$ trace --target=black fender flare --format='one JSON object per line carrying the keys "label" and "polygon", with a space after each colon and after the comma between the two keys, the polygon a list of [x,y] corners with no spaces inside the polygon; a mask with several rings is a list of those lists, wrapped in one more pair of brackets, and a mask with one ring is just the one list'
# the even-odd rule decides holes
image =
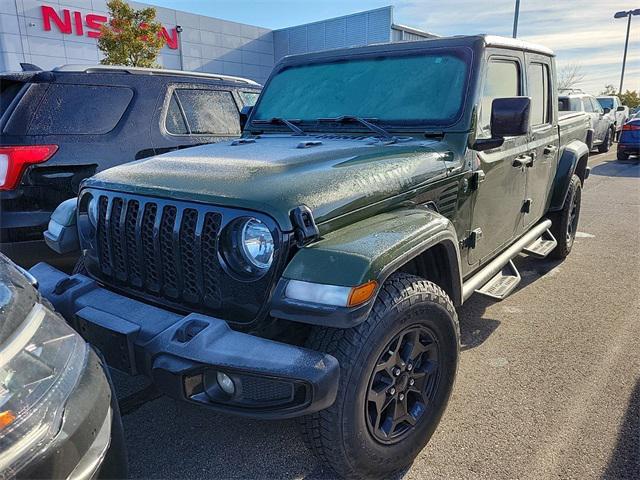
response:
{"label": "black fender flare", "polygon": [[561,210],[565,201],[571,179],[574,173],[577,173],[583,183],[586,176],[586,166],[589,154],[589,149],[587,145],[577,140],[574,140],[565,146],[558,161],[558,165],[552,188],[550,205],[548,211],[555,211]]}

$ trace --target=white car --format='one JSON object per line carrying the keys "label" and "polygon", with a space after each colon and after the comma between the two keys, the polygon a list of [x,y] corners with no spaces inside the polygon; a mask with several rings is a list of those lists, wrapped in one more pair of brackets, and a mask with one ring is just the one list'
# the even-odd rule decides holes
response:
{"label": "white car", "polygon": [[610,111],[609,115],[613,118],[616,131],[616,138],[618,137],[623,125],[628,121],[630,116],[628,107],[623,105],[618,96],[598,96],[597,99],[603,109],[608,108]]}

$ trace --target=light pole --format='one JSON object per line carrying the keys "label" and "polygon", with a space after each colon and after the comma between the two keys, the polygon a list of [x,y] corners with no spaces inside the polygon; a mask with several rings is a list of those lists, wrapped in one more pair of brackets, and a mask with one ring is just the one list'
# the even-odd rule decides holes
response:
{"label": "light pole", "polygon": [[184,70],[183,59],[183,53],[181,35],[183,29],[181,25],[176,25],[176,31],[178,39],[179,56],[180,64],[180,70]]}
{"label": "light pole", "polygon": [[636,10],[623,11],[619,11],[614,14],[614,19],[628,17],[626,36],[624,51],[623,60],[619,90],[618,94],[622,94],[624,76],[629,39],[631,21],[631,17],[635,15],[640,15],[640,9],[634,9]]}
{"label": "light pole", "polygon": [[513,32],[512,37],[515,38],[517,37],[518,22],[519,18],[519,14],[520,0],[516,0],[515,7],[514,17]]}

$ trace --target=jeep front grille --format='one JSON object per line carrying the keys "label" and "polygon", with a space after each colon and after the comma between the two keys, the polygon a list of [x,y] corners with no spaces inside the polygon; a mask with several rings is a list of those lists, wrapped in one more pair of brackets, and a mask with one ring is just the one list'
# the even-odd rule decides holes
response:
{"label": "jeep front grille", "polygon": [[246,322],[256,317],[269,295],[280,255],[276,254],[272,271],[262,278],[252,282],[238,280],[223,268],[218,251],[219,234],[226,223],[239,216],[253,215],[226,209],[181,202],[170,202],[145,197],[95,192],[98,197],[98,218],[95,245],[91,256],[95,263],[94,269],[88,267],[89,273],[108,284],[168,303],[180,309],[216,314],[222,318],[231,311],[235,321]]}

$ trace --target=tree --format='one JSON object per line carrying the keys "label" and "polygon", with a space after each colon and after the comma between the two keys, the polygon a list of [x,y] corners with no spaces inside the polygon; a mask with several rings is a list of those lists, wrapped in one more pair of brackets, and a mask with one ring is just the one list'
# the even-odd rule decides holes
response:
{"label": "tree", "polygon": [[155,21],[156,13],[155,8],[146,8],[139,10],[134,9],[122,0],[108,0],[107,5],[110,15],[110,21],[101,27],[101,34],[98,40],[98,47],[106,55],[100,63],[110,65],[121,65],[141,67],[158,67],[156,60],[158,54],[164,43],[160,33],[162,27],[160,23]]}
{"label": "tree", "polygon": [[570,63],[559,69],[558,76],[558,90],[564,90],[576,88],[584,80],[585,76],[580,65],[576,63]]}
{"label": "tree", "polygon": [[623,105],[630,107],[628,108],[633,108],[640,107],[640,92],[636,91],[627,90],[625,93],[618,95]]}
{"label": "tree", "polygon": [[606,84],[604,90],[598,95],[609,96],[613,96],[617,95],[617,92],[613,84]]}

